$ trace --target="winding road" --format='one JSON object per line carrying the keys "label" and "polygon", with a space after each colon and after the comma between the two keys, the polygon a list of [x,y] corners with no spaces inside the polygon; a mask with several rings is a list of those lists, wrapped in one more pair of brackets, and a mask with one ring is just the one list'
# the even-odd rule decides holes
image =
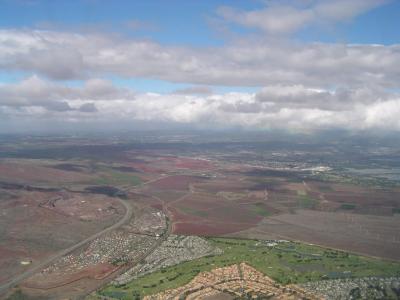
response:
{"label": "winding road", "polygon": [[124,199],[117,198],[121,204],[125,207],[126,211],[125,214],[121,220],[107,228],[91,236],[68,248],[63,250],[52,256],[46,259],[25,272],[21,274],[16,276],[7,282],[0,285],[0,293],[5,291],[13,286],[18,284],[49,265],[58,259],[70,253],[89,242],[90,242],[104,234],[119,227],[129,220],[132,216],[132,208]]}

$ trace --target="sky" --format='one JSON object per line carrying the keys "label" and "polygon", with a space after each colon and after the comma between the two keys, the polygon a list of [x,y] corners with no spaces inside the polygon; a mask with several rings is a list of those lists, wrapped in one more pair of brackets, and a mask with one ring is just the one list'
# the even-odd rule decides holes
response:
{"label": "sky", "polygon": [[394,0],[197,0],[177,0],[117,1],[84,0],[78,1],[0,0],[0,133],[61,130],[72,128],[76,130],[92,129],[100,131],[112,128],[123,130],[169,128],[205,129],[284,130],[291,132],[308,132],[337,129],[351,131],[400,131],[400,13],[400,0]]}

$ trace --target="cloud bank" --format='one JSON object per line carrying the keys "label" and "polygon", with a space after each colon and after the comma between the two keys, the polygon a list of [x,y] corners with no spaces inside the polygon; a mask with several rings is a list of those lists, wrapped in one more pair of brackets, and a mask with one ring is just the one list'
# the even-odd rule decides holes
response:
{"label": "cloud bank", "polygon": [[192,48],[163,46],[154,42],[120,39],[105,35],[63,33],[59,32],[16,30],[0,30],[0,69],[6,71],[14,70],[36,73],[55,80],[66,79],[81,79],[111,75],[132,78],[147,78],[194,84],[236,86],[263,86],[271,84],[300,84],[312,86],[353,85],[379,85],[389,87],[397,87],[400,77],[400,45],[385,46],[381,45],[356,45],[315,43],[305,44],[279,40],[243,41],[217,48]]}
{"label": "cloud bank", "polygon": [[194,94],[178,93],[167,94],[139,93],[126,89],[119,89],[110,82],[97,79],[89,79],[81,88],[70,88],[34,76],[18,83],[0,86],[0,108],[10,116],[19,117],[23,116],[33,118],[48,118],[67,122],[71,121],[76,122],[83,118],[85,122],[128,123],[132,121],[159,122],[195,126],[202,128],[223,128],[238,127],[252,129],[279,129],[284,128],[295,131],[319,129],[342,128],[361,130],[372,128],[400,130],[400,94],[389,93],[384,90],[365,87],[349,89],[345,88],[329,90],[310,88],[300,85],[274,85],[262,88],[259,92],[255,93]]}
{"label": "cloud bank", "polygon": [[[223,22],[254,29],[258,32],[255,36],[240,36],[220,46],[191,47],[167,45],[148,40],[142,40],[104,33],[24,29],[0,29],[0,72],[7,74],[24,74],[24,79],[11,83],[0,83],[0,117],[5,125],[8,120],[45,119],[63,122],[100,123],[159,122],[206,128],[240,127],[253,129],[272,129],[305,130],[337,128],[352,130],[379,129],[400,130],[400,44],[391,45],[300,42],[289,37],[309,26],[329,25],[346,22],[387,2],[382,0],[326,1],[321,0],[287,1],[270,1],[260,10],[244,11],[229,7],[218,8],[217,15]],[[120,78],[154,80],[183,84],[187,86],[164,94],[149,92],[136,92],[134,86],[127,88],[117,84]],[[239,87],[251,88],[257,92],[239,92]],[[220,87],[229,88],[230,92],[217,92]],[[74,80],[80,84],[71,85],[68,80]]]}

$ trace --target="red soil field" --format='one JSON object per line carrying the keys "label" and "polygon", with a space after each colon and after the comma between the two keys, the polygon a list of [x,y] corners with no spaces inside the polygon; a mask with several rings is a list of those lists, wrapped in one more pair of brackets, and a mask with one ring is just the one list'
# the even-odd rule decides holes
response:
{"label": "red soil field", "polygon": [[178,222],[176,223],[183,222],[200,222],[204,220],[202,217],[193,215],[187,214],[176,208],[174,208],[170,207],[169,210],[171,213],[172,217],[172,221],[173,223]]}
{"label": "red soil field", "polygon": [[191,195],[187,197],[182,201],[176,202],[172,204],[175,207],[182,208],[186,208],[194,210],[201,210],[201,211],[205,210],[216,209],[216,208],[225,206],[229,204],[230,203],[222,198],[211,195],[207,196],[209,197],[196,195]]}
{"label": "red soil field", "polygon": [[65,275],[61,274],[46,274],[38,273],[31,277],[23,283],[23,287],[38,289],[52,289],[64,286],[69,284],[86,278],[90,278],[98,280],[102,279],[119,269],[119,266],[114,266],[108,263],[102,263],[94,266],[88,267],[74,274],[69,274]]}
{"label": "red soil field", "polygon": [[184,158],[180,157],[175,160],[175,167],[180,168],[182,168],[194,170],[205,170],[213,168],[215,166],[210,162],[202,159],[198,159]]}
{"label": "red soil field", "polygon": [[[174,203],[170,206],[174,227],[174,231],[187,234],[214,235],[224,234],[238,231],[242,228],[250,228],[256,226],[264,218],[252,210],[252,204],[235,204],[222,198],[216,197],[212,195],[196,195],[188,196],[191,198],[178,202]],[[201,231],[203,227],[206,229],[205,234]],[[194,231],[190,230],[194,227]]]}
{"label": "red soil field", "polygon": [[164,209],[163,208],[162,204],[156,203],[154,204],[149,205],[153,208],[160,210]]}

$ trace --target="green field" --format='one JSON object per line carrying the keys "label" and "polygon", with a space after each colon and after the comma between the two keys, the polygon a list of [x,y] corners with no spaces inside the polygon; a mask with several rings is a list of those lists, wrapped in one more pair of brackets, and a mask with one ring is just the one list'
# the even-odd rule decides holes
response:
{"label": "green field", "polygon": [[261,216],[266,217],[271,215],[271,213],[267,210],[262,202],[258,202],[260,203],[256,203],[251,206],[251,210],[257,214]]}
{"label": "green field", "polygon": [[304,189],[299,189],[298,191],[297,189],[298,203],[299,208],[302,208],[311,209],[316,207],[318,203],[318,200],[313,198],[308,195],[307,191],[303,190]]}
{"label": "green field", "polygon": [[137,176],[136,175],[124,172],[112,171],[108,170],[108,171],[103,173],[96,179],[94,183],[98,185],[133,185],[135,186],[140,184],[141,183],[141,179]]}
{"label": "green field", "polygon": [[342,203],[340,207],[341,209],[350,210],[354,210],[356,208],[356,204],[350,203],[344,203],[343,204]]}
{"label": "green field", "polygon": [[207,238],[210,242],[224,251],[222,255],[206,257],[176,265],[147,275],[122,286],[109,285],[97,293],[116,299],[139,299],[144,295],[152,294],[186,284],[200,272],[241,262],[245,262],[279,282],[283,284],[294,283],[300,283],[317,280],[350,277],[379,276],[400,276],[400,264],[361,256],[311,245],[294,242],[287,242],[281,243],[274,247],[269,247],[263,242],[252,240],[231,239],[223,238]]}
{"label": "green field", "polygon": [[313,198],[308,195],[299,195],[298,198],[298,204],[300,208],[304,208],[311,209],[316,207],[319,201]]}
{"label": "green field", "polygon": [[392,210],[393,214],[400,214],[400,208],[393,208]]}

